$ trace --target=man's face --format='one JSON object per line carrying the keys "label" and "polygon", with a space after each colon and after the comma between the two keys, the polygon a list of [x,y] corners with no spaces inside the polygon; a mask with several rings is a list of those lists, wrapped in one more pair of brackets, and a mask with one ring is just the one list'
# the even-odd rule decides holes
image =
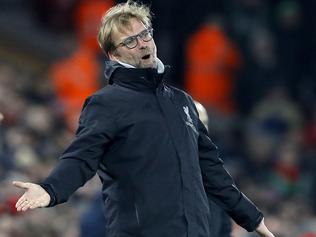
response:
{"label": "man's face", "polygon": [[109,54],[109,58],[114,61],[120,61],[129,64],[138,68],[157,68],[157,51],[155,43],[153,39],[146,42],[141,39],[137,36],[137,46],[131,49],[121,44],[119,44],[128,38],[128,37],[137,35],[147,29],[146,28],[143,23],[139,21],[135,18],[131,18],[130,23],[131,28],[126,28],[124,33],[122,32],[113,32],[113,38],[114,44],[118,46],[115,51]]}

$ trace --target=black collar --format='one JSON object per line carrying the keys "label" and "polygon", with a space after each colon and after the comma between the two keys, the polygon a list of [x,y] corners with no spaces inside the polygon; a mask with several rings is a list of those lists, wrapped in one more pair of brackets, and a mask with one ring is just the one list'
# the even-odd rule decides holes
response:
{"label": "black collar", "polygon": [[167,65],[164,73],[157,73],[157,69],[151,68],[126,68],[118,63],[109,61],[106,65],[105,72],[105,76],[109,83],[110,84],[115,84],[137,90],[151,90],[155,89],[163,82],[163,78],[165,74],[169,69]]}

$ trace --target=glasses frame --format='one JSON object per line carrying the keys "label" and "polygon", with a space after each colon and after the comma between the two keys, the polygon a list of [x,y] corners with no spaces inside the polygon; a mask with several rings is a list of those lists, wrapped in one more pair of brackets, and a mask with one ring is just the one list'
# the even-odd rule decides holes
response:
{"label": "glasses frame", "polygon": [[[146,29],[142,31],[138,34],[131,36],[130,36],[125,39],[120,43],[116,46],[115,45],[115,49],[119,47],[123,46],[129,49],[132,49],[138,46],[138,39],[139,39],[145,42],[148,42],[153,39],[153,28],[149,27],[151,28]],[[128,40],[137,40],[134,42],[136,42],[135,46],[131,47],[128,46],[126,42]],[[151,36],[149,40],[146,40],[142,38],[142,35],[148,35],[146,34],[150,34],[150,36]]]}

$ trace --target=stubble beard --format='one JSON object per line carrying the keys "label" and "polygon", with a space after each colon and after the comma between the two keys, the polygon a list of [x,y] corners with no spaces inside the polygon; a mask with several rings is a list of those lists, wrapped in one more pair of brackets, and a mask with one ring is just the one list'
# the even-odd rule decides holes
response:
{"label": "stubble beard", "polygon": [[157,58],[155,57],[151,59],[150,62],[147,63],[142,61],[143,60],[140,60],[138,65],[135,67],[142,68],[157,68]]}

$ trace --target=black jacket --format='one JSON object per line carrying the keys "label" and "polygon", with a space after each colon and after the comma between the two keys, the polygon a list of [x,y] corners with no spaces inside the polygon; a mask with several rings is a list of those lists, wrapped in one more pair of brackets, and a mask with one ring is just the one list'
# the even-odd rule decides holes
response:
{"label": "black jacket", "polygon": [[81,186],[97,172],[103,184],[103,190],[108,237],[210,237],[209,225],[210,211],[208,203],[208,196],[219,205],[240,225],[249,231],[253,231],[262,219],[262,214],[235,186],[231,177],[223,167],[223,162],[218,156],[217,149],[208,136],[206,129],[198,118],[198,114],[191,97],[187,94],[166,84],[163,80],[163,74],[158,74],[155,69],[134,69],[124,68],[112,62],[107,63],[105,74],[110,84],[86,100],[81,115],[75,139],[62,156],[56,167],[42,185],[49,193],[52,198],[50,206],[65,202],[73,192]]}

